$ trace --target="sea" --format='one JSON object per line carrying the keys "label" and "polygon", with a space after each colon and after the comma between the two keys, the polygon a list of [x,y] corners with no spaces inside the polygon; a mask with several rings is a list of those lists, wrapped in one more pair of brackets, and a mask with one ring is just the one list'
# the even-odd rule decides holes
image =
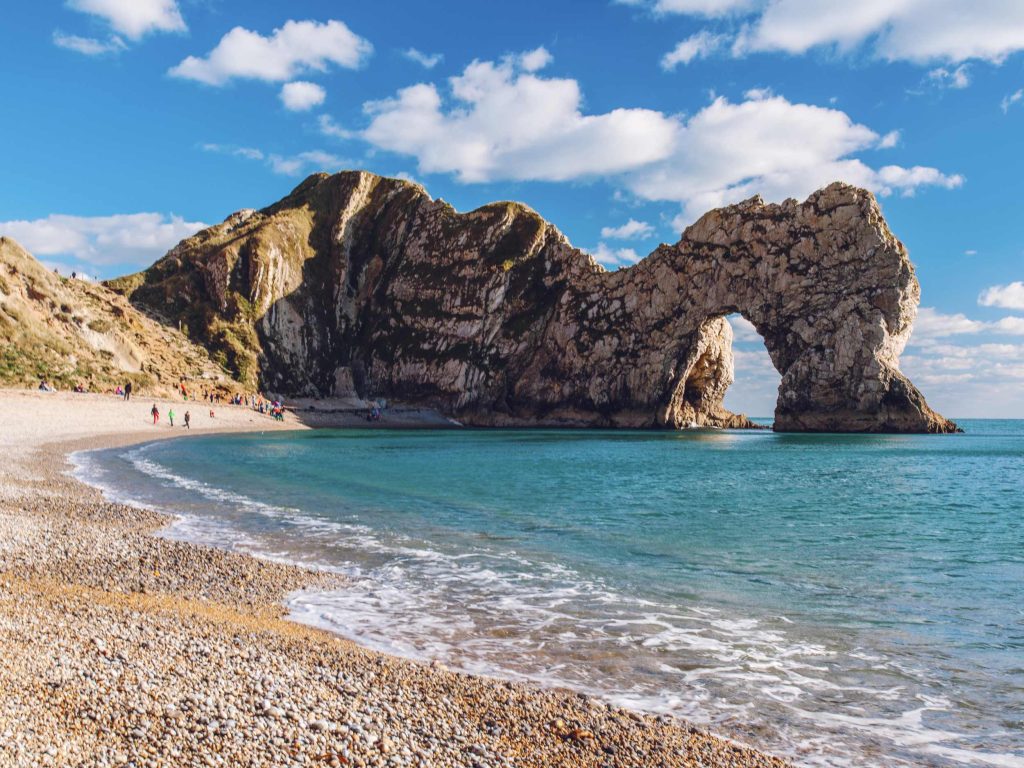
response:
{"label": "sea", "polygon": [[162,535],[343,573],[349,582],[342,590],[293,593],[288,603],[293,620],[326,629],[375,649],[491,676],[572,688],[629,708],[683,717],[722,736],[784,756],[803,766],[1024,766],[1024,420],[963,420],[963,435],[807,435],[754,431],[698,430],[675,432],[540,430],[326,430],[201,437],[75,455],[76,474],[113,497],[176,515]]}

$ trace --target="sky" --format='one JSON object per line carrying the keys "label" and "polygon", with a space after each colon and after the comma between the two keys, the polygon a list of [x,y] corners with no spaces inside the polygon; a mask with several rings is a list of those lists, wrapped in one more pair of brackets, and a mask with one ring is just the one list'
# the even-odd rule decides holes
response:
{"label": "sky", "polygon": [[[515,199],[530,205],[609,269],[628,267],[711,209],[759,194],[769,201],[803,197],[837,179],[873,190],[892,229],[908,248],[922,286],[921,309],[900,366],[938,410],[951,417],[1024,417],[1024,237],[1020,224],[1024,98],[1024,1],[1008,0],[519,0],[515,3],[300,0],[284,3],[224,0],[41,0],[6,4],[0,50],[0,174],[0,234],[15,238],[49,266],[103,279],[144,268],[183,238],[241,208],[265,206],[283,197],[309,173],[355,168],[416,180],[463,212],[495,200]],[[754,329],[736,317],[736,379],[725,404],[750,415],[771,415],[779,379]]]}

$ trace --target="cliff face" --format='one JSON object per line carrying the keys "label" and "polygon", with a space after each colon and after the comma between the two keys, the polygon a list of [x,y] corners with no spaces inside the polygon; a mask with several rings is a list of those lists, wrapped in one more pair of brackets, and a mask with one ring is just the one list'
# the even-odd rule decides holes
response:
{"label": "cliff face", "polygon": [[147,312],[184,325],[249,383],[291,395],[344,395],[379,396],[430,405],[474,425],[569,424],[645,427],[746,424],[746,420],[723,409],[721,401],[733,377],[731,334],[725,315],[738,311],[757,327],[782,378],[774,428],[789,431],[951,431],[956,426],[929,409],[919,392],[897,369],[897,358],[909,334],[920,292],[905,250],[888,229],[870,193],[838,183],[816,193],[802,204],[765,205],[757,198],[709,213],[687,230],[677,245],[661,247],[633,268],[608,273],[534,212],[517,203],[496,203],[462,215],[417,185],[358,172],[311,176],[284,200],[262,211],[243,211],[183,242],[147,271],[110,283]]}
{"label": "cliff face", "polygon": [[98,284],[60,277],[45,268],[30,254],[9,238],[0,237],[0,384],[35,387],[42,378],[65,390],[80,384],[92,390],[105,390],[130,380],[138,392],[172,393],[180,379],[201,380],[210,385],[218,382],[231,390],[229,375],[211,360],[205,349],[193,343],[176,330],[153,321],[119,295]]}

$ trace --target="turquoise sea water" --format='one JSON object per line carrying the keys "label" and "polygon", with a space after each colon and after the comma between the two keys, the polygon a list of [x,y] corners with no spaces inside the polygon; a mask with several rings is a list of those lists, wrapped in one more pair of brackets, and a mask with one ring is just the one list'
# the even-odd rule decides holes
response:
{"label": "turquoise sea water", "polygon": [[294,618],[334,630],[366,645],[474,671],[568,685],[630,706],[682,715],[719,732],[816,766],[1024,766],[1024,421],[965,421],[965,436],[784,435],[767,432],[697,431],[677,433],[550,431],[328,431],[200,438],[80,455],[80,474],[118,496],[181,514],[169,535],[340,570],[353,578],[350,589],[294,596]]}

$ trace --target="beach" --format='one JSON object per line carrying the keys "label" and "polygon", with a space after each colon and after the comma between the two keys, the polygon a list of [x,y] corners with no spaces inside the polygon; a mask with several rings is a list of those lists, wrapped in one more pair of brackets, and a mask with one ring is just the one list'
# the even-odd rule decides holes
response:
{"label": "beach", "polygon": [[[0,393],[0,653],[0,762],[4,766],[225,766],[344,765],[367,766],[784,766],[786,762],[712,736],[677,719],[636,713],[569,691],[473,676],[364,649],[338,636],[284,620],[283,598],[297,589],[339,588],[339,577],[155,536],[170,520],[152,511],[111,502],[69,475],[69,452],[226,431],[253,432],[304,428],[290,413],[283,424],[245,408],[219,405],[214,419],[203,404],[160,401],[161,425],[149,424],[152,401],[138,397],[127,403],[108,395],[53,394],[7,390]],[[192,430],[165,424],[169,406],[180,420],[187,408],[192,411]]]}

